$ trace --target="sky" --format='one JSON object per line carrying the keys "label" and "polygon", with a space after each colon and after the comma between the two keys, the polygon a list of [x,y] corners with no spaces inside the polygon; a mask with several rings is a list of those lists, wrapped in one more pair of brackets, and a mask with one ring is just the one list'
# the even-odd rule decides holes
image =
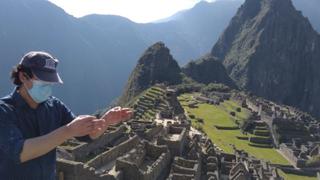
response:
{"label": "sky", "polygon": [[[48,0],[51,2],[64,9],[68,13],[76,17],[81,17],[90,14],[104,14],[119,15],[127,18],[133,21],[140,23],[145,23],[150,22],[168,17],[179,11],[191,8],[197,3],[202,0]],[[216,0],[205,0],[211,2]]]}

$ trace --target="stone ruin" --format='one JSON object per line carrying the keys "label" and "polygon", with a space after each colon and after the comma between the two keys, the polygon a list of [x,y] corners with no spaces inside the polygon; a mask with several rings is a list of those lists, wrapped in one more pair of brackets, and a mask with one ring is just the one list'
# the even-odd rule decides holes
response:
{"label": "stone ruin", "polygon": [[201,162],[198,160],[188,160],[181,157],[176,156],[173,161],[171,171],[168,179],[173,180],[187,180],[200,179],[201,175]]}
{"label": "stone ruin", "polygon": [[245,107],[252,112],[252,114],[258,117],[251,118],[244,124],[243,129],[246,130],[249,126],[258,121],[264,121],[268,125],[275,147],[279,147],[280,143],[291,143],[292,139],[301,139],[306,142],[316,142],[320,141],[320,122],[308,114],[298,110],[298,109],[289,106],[281,105],[275,103],[270,101],[253,96],[246,96],[239,94],[235,97],[242,102],[242,106]]}
{"label": "stone ruin", "polygon": [[212,98],[206,97],[202,95],[197,95],[199,96],[194,96],[194,99],[199,102],[204,103],[216,105],[218,105],[225,100],[221,98]]}
{"label": "stone ruin", "polygon": [[221,153],[221,179],[240,180],[245,180],[250,179],[259,180],[268,179],[279,180],[283,180],[283,179],[278,173],[277,168],[274,167],[267,162],[265,162],[247,154],[246,152],[239,150],[234,149],[236,153],[232,154]]}
{"label": "stone ruin", "polygon": [[[311,160],[312,158],[320,155],[320,142],[314,143],[316,142],[305,142],[300,139],[292,139],[292,143],[284,143],[280,144],[280,149],[283,154],[292,162],[294,162],[294,166],[298,167],[299,168],[304,168],[308,166],[308,160]],[[320,167],[320,160],[319,162],[315,162],[315,164],[309,165],[315,167]]]}
{"label": "stone ruin", "polygon": [[[193,132],[194,130],[182,123],[175,122],[166,126],[140,121],[131,121],[126,125],[119,125],[111,128],[102,136],[96,141],[89,143],[81,142],[74,140],[66,142],[63,146],[59,147],[59,157],[57,160],[57,179],[62,180],[123,180],[127,179],[138,180],[176,180],[185,179],[196,180],[209,179],[213,180],[218,179],[230,179],[239,180],[248,177],[255,179],[262,177],[282,179],[275,172],[275,167],[249,156],[243,152],[237,151],[233,154],[224,153],[217,148],[208,137],[199,132]],[[139,135],[134,133],[135,127],[144,127],[146,132]]]}
{"label": "stone ruin", "polygon": [[157,137],[161,136],[164,130],[163,125],[159,124],[158,124],[154,121],[133,120],[132,120],[127,123],[130,127],[131,131],[136,134],[143,139],[146,139],[151,141]]}
{"label": "stone ruin", "polygon": [[152,144],[148,142],[141,142],[137,145],[126,154],[120,157],[116,161],[116,171],[123,171],[123,179],[140,180],[149,180],[158,179],[166,173],[166,167],[170,165],[171,158],[171,154],[166,146],[159,146]]}
{"label": "stone ruin", "polygon": [[174,118],[170,119],[139,120],[133,119],[125,123],[112,126],[100,137],[96,140],[88,143],[75,140],[70,140],[64,143],[58,148],[57,165],[57,180],[146,180],[202,180],[206,179],[215,180],[240,180],[249,178],[254,179],[282,179],[277,173],[276,167],[250,156],[242,151],[235,150],[235,154],[228,154],[223,152],[204,134],[192,128],[190,123],[182,113]]}
{"label": "stone ruin", "polygon": [[171,151],[173,156],[181,156],[184,150],[186,145],[187,129],[183,127],[176,127],[172,125],[171,125],[165,130],[168,131],[164,133],[165,135],[159,137],[157,141],[157,144],[160,145],[167,145],[170,150]]}
{"label": "stone ruin", "polygon": [[290,106],[280,105],[270,101],[252,96],[246,96],[242,94],[237,94],[236,98],[242,102],[242,106],[253,112],[256,117],[249,118],[244,127],[244,130],[248,130],[255,123],[261,121],[268,125],[270,134],[272,138],[274,146],[278,148],[282,154],[289,160],[291,166],[278,166],[285,172],[303,175],[314,176],[320,169],[320,156],[319,152],[320,132],[320,122],[308,114]]}
{"label": "stone ruin", "polygon": [[137,135],[133,136],[129,136],[126,132],[127,128],[123,125],[116,127],[112,127],[103,135],[95,141],[88,143],[76,141],[77,140],[68,141],[58,148],[57,171],[58,179],[72,180],[103,179],[119,179],[122,175],[122,173],[118,171],[115,171],[115,162],[118,157],[126,153],[131,149],[135,147],[140,141]]}

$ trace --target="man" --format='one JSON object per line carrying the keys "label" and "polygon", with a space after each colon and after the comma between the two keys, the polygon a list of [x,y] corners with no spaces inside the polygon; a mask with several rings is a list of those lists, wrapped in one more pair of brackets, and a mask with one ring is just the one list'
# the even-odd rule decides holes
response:
{"label": "man", "polygon": [[46,52],[31,52],[26,54],[16,68],[12,71],[11,76],[13,83],[17,86],[14,90],[12,94],[0,99],[0,180],[55,180],[55,163],[56,155],[55,148],[68,139],[75,137],[79,139],[88,141],[97,138],[104,133],[109,124],[115,124],[128,119],[132,116],[132,111],[127,108],[116,107],[110,110],[100,119],[87,115],[75,117],[73,113],[58,99],[51,96],[53,84],[63,83],[56,69],[59,61]]}

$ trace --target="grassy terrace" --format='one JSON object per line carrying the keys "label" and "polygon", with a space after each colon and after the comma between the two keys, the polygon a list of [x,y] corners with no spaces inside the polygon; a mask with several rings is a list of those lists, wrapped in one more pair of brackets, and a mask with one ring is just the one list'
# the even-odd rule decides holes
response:
{"label": "grassy terrace", "polygon": [[[129,105],[132,106],[136,105],[135,106],[135,111],[136,111],[135,115],[137,119],[141,119],[150,120],[154,118],[156,114],[157,111],[162,110],[167,106],[163,103],[165,94],[163,93],[166,91],[156,86],[152,87],[143,92],[139,97],[133,100],[133,105]],[[155,102],[159,100],[159,104],[156,106],[155,107]]]}
{"label": "grassy terrace", "polygon": [[[195,128],[201,126],[204,131],[214,143],[224,151],[228,153],[233,153],[233,150],[231,144],[235,145],[237,149],[242,149],[254,156],[261,159],[271,162],[271,163],[288,165],[289,163],[283,156],[278,153],[275,149],[271,148],[254,147],[249,145],[249,140],[244,140],[238,139],[237,136],[240,137],[248,138],[255,135],[250,134],[244,135],[239,129],[231,130],[224,130],[218,129],[214,126],[232,127],[236,127],[235,121],[244,121],[248,117],[250,113],[245,109],[241,108],[241,112],[237,112],[236,111],[236,108],[241,107],[235,102],[230,100],[220,104],[219,106],[199,103],[196,108],[189,108],[187,103],[191,100],[192,96],[191,94],[184,94],[179,97],[179,101],[189,115],[193,115],[196,117],[192,119],[192,124]],[[302,180],[317,179],[312,177],[299,176],[290,174],[281,173],[282,176],[289,180],[293,180],[297,179]],[[237,113],[235,117],[232,117],[230,114],[231,110]],[[203,119],[204,124],[200,124],[196,119],[199,118]]]}

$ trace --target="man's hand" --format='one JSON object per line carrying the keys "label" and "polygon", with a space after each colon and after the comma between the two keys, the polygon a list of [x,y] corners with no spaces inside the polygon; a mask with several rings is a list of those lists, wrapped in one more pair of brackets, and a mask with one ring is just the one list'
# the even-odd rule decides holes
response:
{"label": "man's hand", "polygon": [[116,107],[111,109],[102,116],[102,119],[106,120],[106,123],[109,125],[117,124],[121,122],[129,120],[133,115],[133,113],[132,109],[128,108],[122,108],[118,106],[119,107]]}
{"label": "man's hand", "polygon": [[70,137],[79,137],[95,133],[105,128],[106,124],[104,119],[97,119],[93,116],[85,115],[81,115],[65,126],[68,128],[68,133]]}
{"label": "man's hand", "polygon": [[[95,129],[97,129],[88,135],[92,138],[90,139],[95,139],[102,135],[106,130],[109,125],[113,125],[128,120],[132,117],[133,113],[133,112],[131,109],[127,108],[116,107],[109,110],[109,111],[105,113],[99,121],[103,123],[102,124],[97,124]],[[100,125],[100,128],[98,128],[99,126]]]}
{"label": "man's hand", "polygon": [[94,130],[89,133],[89,137],[92,139],[96,139],[103,134],[106,130],[108,126],[107,122],[105,121],[107,120],[101,119],[95,119],[97,120],[93,120],[95,121],[95,125],[93,126],[95,126]]}

